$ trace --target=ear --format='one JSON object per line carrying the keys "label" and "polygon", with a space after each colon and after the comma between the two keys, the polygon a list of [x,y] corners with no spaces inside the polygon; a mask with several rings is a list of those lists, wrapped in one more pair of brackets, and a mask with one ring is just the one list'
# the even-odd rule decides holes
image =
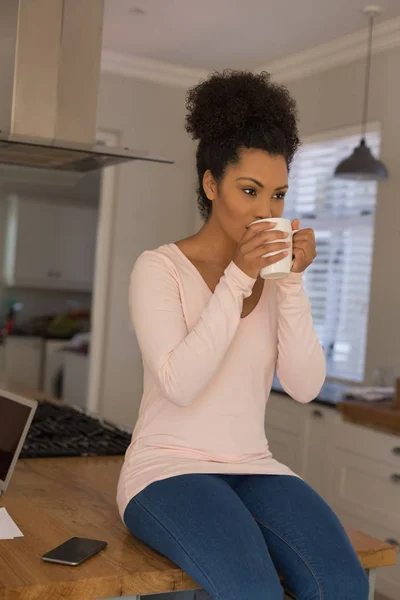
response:
{"label": "ear", "polygon": [[203,188],[207,197],[210,201],[214,200],[217,194],[217,184],[210,170],[208,170],[204,173],[203,178]]}

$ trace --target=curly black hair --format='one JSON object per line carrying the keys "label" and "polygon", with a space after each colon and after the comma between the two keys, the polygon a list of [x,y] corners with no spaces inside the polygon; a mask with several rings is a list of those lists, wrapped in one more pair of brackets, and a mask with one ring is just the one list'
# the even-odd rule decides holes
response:
{"label": "curly black hair", "polygon": [[272,155],[281,155],[285,157],[288,167],[299,145],[296,104],[286,87],[272,82],[270,74],[266,72],[256,73],[245,71],[226,70],[211,74],[208,78],[189,90],[187,95],[186,106],[188,113],[186,119],[186,129],[193,139],[199,139],[197,151],[198,193],[198,207],[205,221],[211,215],[212,203],[205,194],[202,183],[204,173],[209,169],[218,183],[221,179],[228,165],[238,162],[241,149],[261,149]]}

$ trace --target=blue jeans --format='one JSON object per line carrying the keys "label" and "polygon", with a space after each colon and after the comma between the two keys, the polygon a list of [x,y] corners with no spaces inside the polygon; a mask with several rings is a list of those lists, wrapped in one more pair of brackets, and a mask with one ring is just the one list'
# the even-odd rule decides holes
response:
{"label": "blue jeans", "polygon": [[278,573],[283,576],[285,588],[300,600],[368,600],[367,578],[342,526],[333,512],[317,493],[299,478],[280,475],[223,475],[189,474],[170,478],[153,483],[131,500],[124,514],[125,525],[135,536],[173,561],[203,587],[214,600],[283,600],[284,593]]}

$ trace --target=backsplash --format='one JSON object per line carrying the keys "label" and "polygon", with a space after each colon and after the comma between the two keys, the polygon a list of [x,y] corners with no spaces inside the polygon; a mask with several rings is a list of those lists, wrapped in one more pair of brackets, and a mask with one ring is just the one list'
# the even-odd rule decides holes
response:
{"label": "backsplash", "polygon": [[64,291],[54,290],[41,290],[21,288],[7,288],[1,287],[0,292],[0,320],[3,321],[7,308],[7,299],[12,298],[17,302],[22,304],[22,310],[17,313],[15,322],[17,326],[26,321],[32,318],[47,315],[63,314],[69,311],[77,310],[90,309],[92,297],[90,293]]}

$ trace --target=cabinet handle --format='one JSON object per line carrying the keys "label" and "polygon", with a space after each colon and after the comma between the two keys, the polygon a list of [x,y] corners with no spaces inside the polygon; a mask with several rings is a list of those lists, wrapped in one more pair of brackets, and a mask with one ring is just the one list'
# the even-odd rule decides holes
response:
{"label": "cabinet handle", "polygon": [[400,474],[395,473],[390,476],[390,480],[395,484],[400,484]]}
{"label": "cabinet handle", "polygon": [[312,416],[317,419],[322,419],[324,415],[323,414],[320,410],[316,409],[312,411]]}
{"label": "cabinet handle", "polygon": [[400,545],[399,541],[393,538],[389,538],[385,540],[385,542],[391,545],[392,545],[396,548],[396,552],[399,553],[400,553]]}
{"label": "cabinet handle", "polygon": [[400,456],[400,447],[395,447],[392,449],[392,453],[396,456]]}

